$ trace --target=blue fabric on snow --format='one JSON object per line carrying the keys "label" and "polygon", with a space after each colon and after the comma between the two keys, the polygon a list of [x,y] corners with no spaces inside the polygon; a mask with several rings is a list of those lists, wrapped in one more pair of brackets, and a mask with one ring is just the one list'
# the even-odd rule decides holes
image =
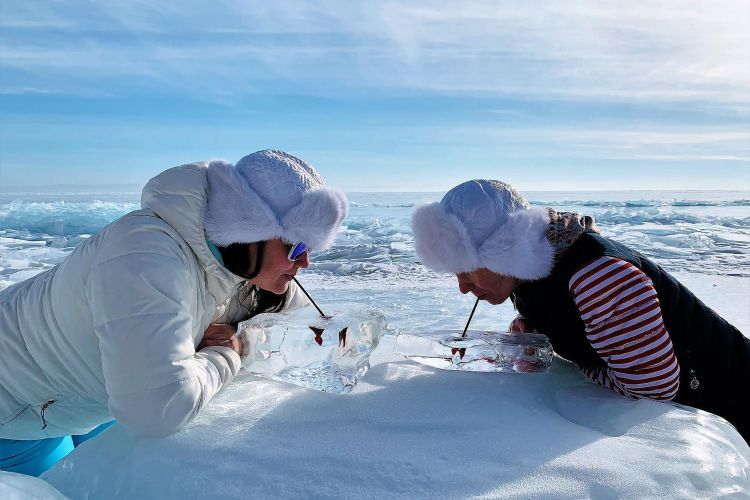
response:
{"label": "blue fabric on snow", "polygon": [[38,476],[53,466],[73,450],[74,446],[70,436],[37,440],[10,440],[0,439],[0,470],[34,476]]}
{"label": "blue fabric on snow", "polygon": [[111,426],[116,423],[116,420],[112,420],[97,427],[88,433],[83,435],[76,435],[72,436],[73,443],[76,448],[82,443],[96,436]]}

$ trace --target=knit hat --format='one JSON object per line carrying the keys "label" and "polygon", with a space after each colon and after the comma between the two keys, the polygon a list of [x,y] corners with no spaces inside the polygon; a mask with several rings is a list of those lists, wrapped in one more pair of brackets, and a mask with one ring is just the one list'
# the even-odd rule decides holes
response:
{"label": "knit hat", "polygon": [[455,273],[468,272],[481,268],[486,268],[499,274],[528,280],[543,278],[551,272],[554,254],[553,248],[545,235],[550,221],[548,211],[543,208],[530,208],[528,203],[517,191],[507,184],[493,180],[472,180],[454,187],[440,201],[422,206],[416,209],[413,215],[412,224],[417,254],[425,266],[435,271]]}
{"label": "knit hat", "polygon": [[274,150],[264,150],[245,156],[234,165],[218,160],[209,163],[207,204],[204,213],[204,224],[207,237],[218,246],[227,246],[233,243],[247,243],[280,238],[289,242],[303,241],[312,249],[324,249],[330,247],[334,240],[340,223],[347,213],[347,201],[343,192],[325,186],[321,177],[314,168],[302,160],[282,151]]}

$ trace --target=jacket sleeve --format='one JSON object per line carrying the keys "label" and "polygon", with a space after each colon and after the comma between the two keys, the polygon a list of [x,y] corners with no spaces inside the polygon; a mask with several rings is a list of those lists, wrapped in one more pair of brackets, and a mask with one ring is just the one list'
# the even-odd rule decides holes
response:
{"label": "jacket sleeve", "polygon": [[240,368],[240,358],[231,348],[209,347],[196,352],[195,344],[203,332],[194,332],[197,319],[200,279],[193,264],[175,241],[166,234],[156,235],[149,234],[146,241],[135,238],[120,239],[123,245],[93,266],[86,280],[86,287],[101,354],[102,367],[111,413],[130,433],[138,436],[159,437],[174,433],[194,418],[204,405],[237,374]]}
{"label": "jacket sleeve", "polygon": [[611,257],[602,257],[580,268],[570,281],[569,288],[585,326],[586,337],[606,366],[600,367],[581,367],[588,378],[615,391],[632,397],[670,400],[675,396],[679,386],[680,369],[673,347],[671,338],[664,325],[659,300],[650,278],[630,263]]}

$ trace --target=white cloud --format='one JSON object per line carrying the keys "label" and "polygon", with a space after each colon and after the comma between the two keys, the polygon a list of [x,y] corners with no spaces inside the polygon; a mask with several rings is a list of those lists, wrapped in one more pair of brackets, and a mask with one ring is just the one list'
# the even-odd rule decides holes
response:
{"label": "white cloud", "polygon": [[453,141],[459,144],[490,144],[507,154],[517,151],[523,151],[524,157],[539,158],[573,158],[593,160],[710,161],[722,161],[750,163],[750,132],[745,128],[719,128],[688,126],[676,126],[666,127],[662,125],[647,129],[621,129],[604,126],[600,128],[589,128],[585,126],[570,126],[563,128],[551,126],[490,127],[469,125],[450,129],[429,129],[422,131],[426,135]]}
{"label": "white cloud", "polygon": [[[2,64],[54,79],[69,71],[76,86],[89,75],[131,77],[204,94],[218,88],[220,92],[242,94],[268,88],[268,81],[284,82],[286,88],[301,93],[333,95],[362,89],[434,91],[444,93],[507,95],[544,99],[619,99],[653,101],[704,101],[747,109],[750,98],[750,4],[745,1],[543,1],[507,4],[490,1],[454,2],[354,2],[326,1],[222,2],[182,2],[178,5],[153,2],[27,2],[22,6],[5,7],[0,27],[13,29],[2,44]],[[190,78],[192,85],[180,85],[180,78]]]}

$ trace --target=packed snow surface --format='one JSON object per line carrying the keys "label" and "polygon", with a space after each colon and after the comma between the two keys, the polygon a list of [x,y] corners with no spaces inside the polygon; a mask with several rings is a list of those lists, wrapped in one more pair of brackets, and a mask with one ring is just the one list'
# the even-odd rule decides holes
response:
{"label": "packed snow surface", "polygon": [[350,395],[329,394],[241,374],[190,426],[171,438],[156,440],[130,438],[119,425],[83,445],[46,475],[47,481],[70,498],[177,498],[291,498],[324,497],[342,498],[589,497],[712,497],[750,493],[750,448],[726,421],[707,413],[648,400],[632,401],[585,381],[575,367],[557,358],[549,374],[503,374],[442,371],[408,361],[397,361],[389,353],[392,336],[377,349],[383,354]]}

